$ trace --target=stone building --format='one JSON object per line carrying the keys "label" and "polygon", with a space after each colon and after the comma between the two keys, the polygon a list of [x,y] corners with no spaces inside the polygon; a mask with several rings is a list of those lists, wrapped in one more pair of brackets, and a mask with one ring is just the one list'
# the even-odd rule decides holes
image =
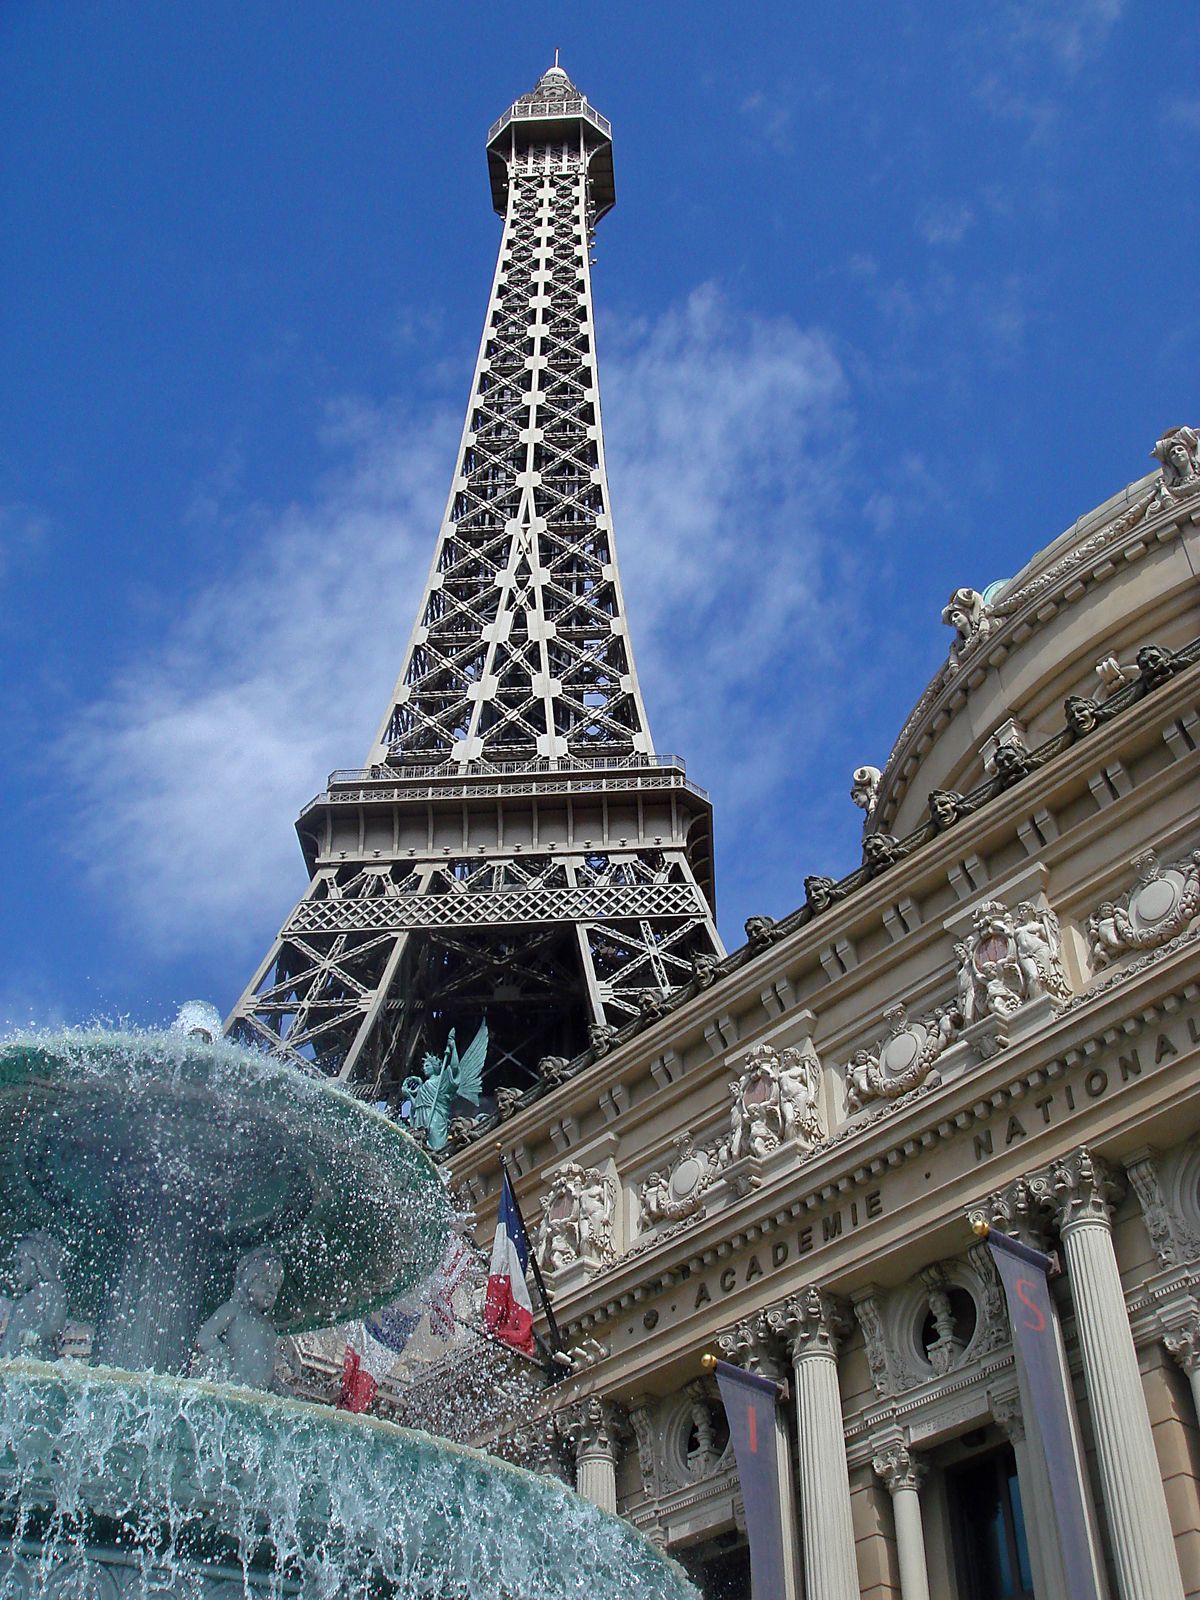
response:
{"label": "stone building", "polygon": [[571,1060],[549,1059],[539,1082],[463,1133],[448,1161],[488,1240],[498,1192],[497,1138],[515,1174],[575,1370],[488,1442],[572,1482],[684,1559],[710,1597],[749,1595],[740,1491],[719,1402],[699,1359],[708,1350],[788,1380],[795,1527],[807,1600],[968,1600],[1064,1594],[1049,1492],[1014,1362],[1003,1296],[969,1218],[976,1214],[1059,1253],[1064,1269],[1056,1283],[1102,1592],[1128,1600],[1200,1594],[1200,1016],[1200,639],[1200,451],[1195,431],[1176,427],[1155,444],[1156,470],[1083,517],[1004,584],[953,590],[941,618],[951,631],[947,661],[917,701],[884,765],[855,771],[852,798],[866,813],[862,868],[840,881],[810,875],[806,903],[784,919],[750,918],[741,949],[694,958],[692,981]]}

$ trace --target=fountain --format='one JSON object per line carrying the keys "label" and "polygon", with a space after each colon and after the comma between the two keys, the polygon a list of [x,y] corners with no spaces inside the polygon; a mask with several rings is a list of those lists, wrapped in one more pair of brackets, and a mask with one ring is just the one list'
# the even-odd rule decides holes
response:
{"label": "fountain", "polygon": [[[11,1309],[0,1343],[0,1509],[9,1539],[0,1553],[0,1600],[208,1600],[358,1597],[439,1600],[486,1594],[513,1600],[565,1600],[569,1596],[678,1600],[695,1594],[681,1572],[626,1523],[604,1514],[556,1483],[426,1434],[271,1393],[280,1336],[353,1319],[391,1302],[432,1274],[442,1256],[452,1211],[434,1165],[402,1130],[331,1084],[231,1044],[177,1031],[167,1034],[70,1033],[13,1038],[0,1045],[0,1240],[11,1244]],[[92,1331],[88,1361],[60,1354],[64,1331],[81,1324]]]}

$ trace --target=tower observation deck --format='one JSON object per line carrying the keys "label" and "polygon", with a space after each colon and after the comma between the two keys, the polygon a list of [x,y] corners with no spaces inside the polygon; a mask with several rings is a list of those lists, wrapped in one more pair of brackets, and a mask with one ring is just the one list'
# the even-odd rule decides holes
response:
{"label": "tower observation deck", "polygon": [[490,1040],[483,1092],[530,1086],[544,1058],[570,1056],[692,978],[695,957],[722,952],[714,922],[710,804],[677,757],[655,753],[628,634],[609,505],[595,348],[590,259],[594,225],[615,203],[610,125],[555,65],[491,127],[487,148],[492,195],[504,227],[453,483],[403,667],[363,769],[335,772],[296,823],[311,882],[227,1021],[227,1032],[394,1100],[427,1051],[440,1053],[452,1026],[464,1042],[486,1017]]}

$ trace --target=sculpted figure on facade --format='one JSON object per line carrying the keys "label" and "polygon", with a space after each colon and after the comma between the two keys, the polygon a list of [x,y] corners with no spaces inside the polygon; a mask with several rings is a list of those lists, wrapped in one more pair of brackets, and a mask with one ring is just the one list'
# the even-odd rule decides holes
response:
{"label": "sculpted figure on facade", "polygon": [[540,1079],[549,1086],[553,1086],[565,1080],[570,1063],[567,1057],[548,1055],[540,1058],[537,1064],[537,1072]]}
{"label": "sculpted figure on facade", "polygon": [[612,1024],[592,1022],[588,1028],[589,1045],[594,1056],[598,1058],[602,1057],[611,1051],[617,1031]]}
{"label": "sculpted figure on facade", "polygon": [[857,767],[853,773],[850,794],[851,801],[866,813],[864,820],[864,831],[869,824],[871,814],[877,802],[882,775],[879,768],[868,765]]}
{"label": "sculpted figure on facade", "polygon": [[744,926],[748,951],[753,954],[758,953],[770,947],[778,936],[775,919],[764,915],[756,915],[746,919]]}
{"label": "sculpted figure on facade", "polygon": [[699,1210],[708,1191],[728,1157],[728,1147],[726,1142],[697,1147],[691,1134],[685,1132],[674,1139],[675,1155],[669,1167],[651,1173],[640,1189],[640,1227],[644,1230],[661,1222],[679,1220]]}
{"label": "sculpted figure on facade", "polygon": [[719,958],[711,952],[701,952],[692,958],[692,980],[698,991],[708,988],[716,981]]}
{"label": "sculpted figure on facade", "polygon": [[1061,936],[1057,918],[1051,910],[1022,901],[1013,913],[1000,902],[988,901],[976,910],[970,937],[954,946],[959,963],[959,1008],[964,1026],[989,1016],[1007,1018],[1029,1001],[1044,994],[1061,1003],[1070,997],[1071,992],[1061,957]]}
{"label": "sculpted figure on facade", "polygon": [[906,853],[896,836],[881,832],[869,832],[864,835],[863,844],[863,867],[868,878],[876,876],[894,865],[902,859]]}
{"label": "sculpted figure on facade", "polygon": [[819,915],[826,911],[838,900],[844,897],[845,893],[834,879],[821,875],[805,876],[804,883],[806,902],[813,916]]}
{"label": "sculpted figure on facade", "polygon": [[938,1082],[933,1063],[957,1036],[959,1018],[954,1008],[940,1008],[927,1018],[910,1022],[903,1004],[897,1004],[884,1013],[888,1030],[873,1049],[861,1049],[855,1053],[845,1071],[846,1110],[852,1114],[874,1099],[894,1099],[927,1081]]}
{"label": "sculpted figure on facade", "polygon": [[547,1271],[556,1271],[580,1261],[591,1271],[608,1264],[614,1259],[613,1229],[616,1201],[616,1186],[613,1179],[595,1168],[585,1168],[575,1162],[567,1162],[558,1170],[541,1202],[542,1216],[538,1226],[536,1248],[539,1261]]}
{"label": "sculpted figure on facade", "polygon": [[1168,430],[1156,443],[1150,455],[1162,464],[1162,481],[1158,493],[1161,500],[1185,498],[1200,492],[1200,436],[1192,427],[1182,426]]}
{"label": "sculpted figure on facade", "polygon": [[1160,645],[1150,644],[1138,650],[1136,660],[1139,677],[1147,693],[1163,686],[1172,677],[1187,666],[1187,661],[1176,652]]}
{"label": "sculpted figure on facade", "polygon": [[769,1044],[759,1044],[749,1052],[739,1079],[729,1084],[732,1093],[730,1159],[736,1161],[747,1155],[762,1157],[785,1143],[795,1143],[802,1151],[809,1151],[825,1136],[819,1110],[819,1063],[810,1045],[788,1048],[780,1054]]}
{"label": "sculpted figure on facade", "polygon": [[963,795],[955,791],[938,789],[930,792],[927,802],[931,820],[936,831],[942,832],[950,828],[971,809]]}
{"label": "sculpted figure on facade", "polygon": [[1094,731],[1102,719],[1101,708],[1095,700],[1086,696],[1070,695],[1064,702],[1064,719],[1067,730],[1073,742],[1085,737]]}
{"label": "sculpted figure on facade", "polygon": [[993,756],[994,774],[1002,788],[1008,788],[1020,781],[1032,770],[1033,764],[1030,752],[1014,741],[1010,740],[997,744]]}
{"label": "sculpted figure on facade", "polygon": [[1189,857],[1161,869],[1155,851],[1146,849],[1130,862],[1136,876],[1133,886],[1119,902],[1104,901],[1088,919],[1087,934],[1094,970],[1102,969],[1130,951],[1158,947],[1182,932],[1200,913],[1200,851],[1193,851]]}
{"label": "sculpted figure on facade", "polygon": [[948,602],[941,614],[942,623],[955,628],[956,637],[950,648],[948,667],[952,671],[958,670],[965,655],[988,637],[994,625],[993,614],[980,593],[968,586],[953,590]]}

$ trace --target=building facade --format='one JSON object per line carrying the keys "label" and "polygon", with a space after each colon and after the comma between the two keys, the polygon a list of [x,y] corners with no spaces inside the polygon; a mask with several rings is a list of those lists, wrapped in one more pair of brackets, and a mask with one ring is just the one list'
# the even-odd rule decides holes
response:
{"label": "building facade", "polygon": [[710,1597],[749,1595],[742,1506],[720,1405],[699,1359],[708,1350],[788,1381],[789,1503],[799,1559],[795,1592],[814,1600],[1064,1599],[1051,1497],[997,1279],[970,1221],[981,1217],[1059,1254],[1058,1298],[1100,1594],[1135,1600],[1200,1594],[1200,755],[1200,449],[1195,431],[1178,427],[1154,445],[1159,469],[1082,518],[1003,586],[954,589],[941,618],[951,631],[947,660],[908,718],[884,767],[855,771],[852,797],[866,812],[862,868],[839,882],[813,872],[804,905],[785,919],[750,918],[744,946],[699,971],[686,990],[567,1067],[449,1156],[453,1181],[470,1195],[486,1240],[497,1191],[497,1138],[516,1173],[575,1372],[486,1439],[622,1513],[689,1565]]}

